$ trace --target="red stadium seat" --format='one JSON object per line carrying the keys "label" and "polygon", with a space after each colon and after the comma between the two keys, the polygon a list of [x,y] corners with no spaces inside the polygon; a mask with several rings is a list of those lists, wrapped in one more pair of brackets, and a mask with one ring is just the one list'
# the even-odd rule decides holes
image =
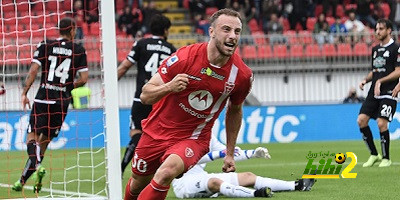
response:
{"label": "red stadium seat", "polygon": [[345,15],[345,11],[342,5],[337,5],[336,10],[336,15],[339,17],[344,17]]}
{"label": "red stadium seat", "polygon": [[298,40],[304,44],[309,44],[313,43],[312,33],[310,31],[306,30],[301,30],[300,32],[299,30],[298,36]]}
{"label": "red stadium seat", "polygon": [[272,58],[273,54],[272,53],[271,47],[268,45],[261,45],[263,46],[258,46],[257,55],[258,58],[263,59],[268,58]]}
{"label": "red stadium seat", "polygon": [[22,3],[23,2],[19,2],[19,4],[17,4],[17,8],[18,12],[24,12],[29,11],[29,4],[27,0],[26,2]]}
{"label": "red stadium seat", "polygon": [[252,19],[248,22],[248,26],[250,30],[250,32],[254,32],[259,31],[259,26],[257,20],[253,18],[254,19]]}
{"label": "red stadium seat", "polygon": [[73,5],[72,4],[72,0],[64,0],[63,7],[64,10],[67,11],[73,10],[72,9]]}
{"label": "red stadium seat", "polygon": [[338,56],[352,56],[352,50],[351,45],[347,43],[342,43],[344,44],[338,44],[337,48],[338,54]]}
{"label": "red stadium seat", "polygon": [[332,44],[324,44],[322,50],[322,55],[328,57],[333,57],[337,56],[337,52],[335,46]]}
{"label": "red stadium seat", "polygon": [[313,31],[314,30],[314,26],[317,20],[315,17],[310,17],[308,18],[307,19],[306,24],[307,30]]}
{"label": "red stadium seat", "polygon": [[[34,11],[35,11],[39,14],[43,13],[44,1],[33,1],[35,2],[31,4],[31,6],[33,10]],[[47,10],[47,7],[46,8]]]}
{"label": "red stadium seat", "polygon": [[205,10],[206,13],[205,14],[210,16],[214,13],[218,11],[218,8],[216,7],[210,7],[206,8],[206,12]]}
{"label": "red stadium seat", "polygon": [[319,16],[323,11],[323,7],[320,3],[319,5],[316,5],[315,10],[314,12],[315,16]]}
{"label": "red stadium seat", "polygon": [[310,45],[306,45],[305,50],[305,56],[308,57],[320,57],[322,56],[319,46],[316,44],[308,44]]}
{"label": "red stadium seat", "polygon": [[335,22],[335,18],[333,17],[326,17],[326,21],[328,22],[329,26],[333,25]]}
{"label": "red stadium seat", "polygon": [[257,58],[256,47],[252,45],[245,45],[242,50],[243,54],[242,52],[242,58],[245,59],[255,59]]}
{"label": "red stadium seat", "polygon": [[266,39],[265,38],[265,34],[261,31],[257,31],[252,33],[251,34],[254,40],[257,45],[263,45],[267,43]]}
{"label": "red stadium seat", "polygon": [[98,23],[91,23],[90,26],[90,35],[97,36],[99,36],[100,32],[100,24]]}
{"label": "red stadium seat", "polygon": [[87,61],[90,63],[96,63],[100,61],[100,53],[98,49],[94,50],[90,50],[90,52],[88,49],[87,54]]}
{"label": "red stadium seat", "polygon": [[388,19],[388,18],[390,14],[391,10],[388,3],[383,3],[382,2],[381,7],[384,13],[385,18]]}
{"label": "red stadium seat", "polygon": [[365,43],[358,42],[360,43],[356,43],[353,50],[354,54],[354,55],[359,56],[369,56],[371,52],[368,50],[370,50],[367,44]]}
{"label": "red stadium seat", "polygon": [[290,57],[297,58],[303,57],[304,56],[303,45],[292,45],[290,48]]}
{"label": "red stadium seat", "polygon": [[357,4],[349,4],[345,5],[345,10],[349,10],[353,9],[356,10],[357,8]]}
{"label": "red stadium seat", "polygon": [[274,45],[273,48],[273,56],[277,58],[286,58],[288,56],[287,53],[287,46],[285,45]]}
{"label": "red stadium seat", "polygon": [[290,30],[290,24],[287,18],[282,17],[281,16],[280,21],[283,26],[283,31],[287,31]]}
{"label": "red stadium seat", "polygon": [[299,42],[297,37],[297,33],[295,31],[291,30],[287,31],[286,30],[283,34],[288,40],[290,45],[298,44]]}

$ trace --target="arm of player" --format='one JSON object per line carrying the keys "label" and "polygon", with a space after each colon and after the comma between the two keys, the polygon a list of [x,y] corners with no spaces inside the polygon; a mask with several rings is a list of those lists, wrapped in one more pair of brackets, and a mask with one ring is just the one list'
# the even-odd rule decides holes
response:
{"label": "arm of player", "polygon": [[400,67],[396,67],[395,70],[386,76],[377,80],[375,84],[374,93],[375,96],[379,96],[380,94],[380,88],[381,84],[386,82],[395,80],[399,78],[400,76]]}
{"label": "arm of player", "polygon": [[236,105],[235,105],[231,103],[233,102],[229,101],[226,113],[225,124],[226,122],[226,136],[227,140],[226,147],[227,145],[226,151],[226,155],[224,159],[223,172],[231,172],[235,171],[234,155],[234,151],[238,134],[238,133],[240,129],[242,118],[242,104]]}
{"label": "arm of player", "polygon": [[[236,161],[240,161],[247,160],[253,158],[260,158],[271,159],[271,157],[269,153],[267,148],[262,147],[258,147],[255,149],[245,150],[241,150],[241,149],[237,147],[235,148],[234,159]],[[210,152],[205,155],[199,160],[197,164],[202,164],[214,161],[214,160],[224,158],[226,155],[226,150],[222,150],[218,151],[214,151]]]}
{"label": "arm of player", "polygon": [[123,62],[121,62],[117,69],[118,79],[119,80],[130,68],[131,67],[133,66],[133,63],[126,59],[124,59]]}
{"label": "arm of player", "polygon": [[360,82],[359,87],[362,91],[364,89],[364,85],[371,81],[372,79],[372,75],[373,75],[372,71],[370,72],[369,72],[367,76]]}
{"label": "arm of player", "polygon": [[170,81],[166,83],[164,83],[161,77],[157,72],[147,83],[143,86],[141,95],[140,96],[141,102],[144,104],[151,105],[157,102],[162,98],[167,95],[171,93],[175,93],[183,91],[187,86],[189,82],[188,75],[186,74],[178,74]]}
{"label": "arm of player", "polygon": [[23,84],[23,91],[21,95],[21,100],[24,111],[26,111],[26,106],[27,104],[29,109],[31,108],[27,94],[36,77],[40,67],[40,65],[34,62],[31,65],[30,69],[24,83]]}
{"label": "arm of player", "polygon": [[74,88],[77,88],[82,86],[86,84],[88,79],[88,71],[81,71],[83,72],[79,72],[79,77],[74,83]]}

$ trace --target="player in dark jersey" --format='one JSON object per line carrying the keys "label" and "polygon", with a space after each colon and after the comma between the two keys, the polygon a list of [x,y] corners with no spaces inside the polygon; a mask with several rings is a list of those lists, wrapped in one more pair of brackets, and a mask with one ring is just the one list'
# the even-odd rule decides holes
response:
{"label": "player in dark jersey", "polygon": [[[360,83],[360,89],[363,89],[364,85],[369,82],[372,82],[371,87],[368,93],[366,100],[362,105],[357,121],[364,140],[368,147],[371,155],[366,163],[363,164],[363,167],[371,167],[376,162],[382,160],[378,167],[387,167],[391,165],[391,161],[389,157],[389,143],[390,141],[388,128],[388,124],[392,119],[396,109],[397,102],[392,91],[399,82],[400,72],[400,53],[399,45],[395,43],[391,36],[392,29],[392,24],[389,20],[381,19],[377,21],[375,33],[380,42],[380,44],[372,48],[372,71]],[[373,141],[373,136],[369,126],[368,125],[370,118],[376,119],[379,128],[381,141],[382,155],[378,154]]]}
{"label": "player in dark jersey", "polygon": [[[59,24],[59,28],[60,38],[53,40],[45,40],[38,44],[37,49],[34,53],[32,63],[29,72],[23,85],[23,91],[21,97],[22,105],[25,111],[27,106],[31,108],[29,99],[27,98],[27,94],[36,77],[39,70],[41,67],[41,82],[32,107],[28,129],[27,142],[27,152],[29,157],[20,179],[13,185],[12,190],[21,191],[23,186],[31,175],[36,171],[34,175],[35,181],[34,192],[40,192],[42,184],[41,181],[44,176],[46,171],[41,165],[46,150],[48,145],[53,138],[57,137],[63,122],[66,116],[71,99],[71,90],[84,85],[87,81],[88,77],[88,72],[86,54],[85,49],[80,45],[74,43],[73,41],[76,31],[76,25],[74,20],[70,18],[63,18]],[[75,79],[78,72],[80,78]]]}
{"label": "player in dark jersey", "polygon": [[141,121],[148,116],[152,109],[152,105],[143,105],[140,101],[140,93],[141,95],[143,85],[155,74],[162,61],[176,51],[176,48],[171,44],[166,41],[168,36],[168,31],[171,25],[170,19],[162,15],[156,15],[152,17],[150,26],[152,37],[142,39],[134,43],[131,51],[125,60],[118,66],[118,80],[127,72],[127,70],[135,64],[137,64],[138,72],[136,82],[136,90],[131,110],[130,123],[130,135],[131,139],[126,149],[121,165],[122,175],[127,165],[131,162],[135,148],[141,136],[142,130]]}

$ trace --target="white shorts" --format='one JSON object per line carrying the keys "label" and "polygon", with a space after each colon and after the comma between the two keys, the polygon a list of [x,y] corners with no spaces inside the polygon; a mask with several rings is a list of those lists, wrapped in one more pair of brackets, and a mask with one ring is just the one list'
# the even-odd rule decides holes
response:
{"label": "white shorts", "polygon": [[182,177],[173,181],[172,183],[174,192],[177,198],[198,198],[217,197],[219,193],[214,193],[208,190],[208,187],[207,187],[209,179],[213,178],[217,178],[222,180],[222,181],[230,183],[234,185],[239,185],[237,173],[231,172],[233,173],[213,173],[209,174],[205,173],[200,173],[186,174]]}

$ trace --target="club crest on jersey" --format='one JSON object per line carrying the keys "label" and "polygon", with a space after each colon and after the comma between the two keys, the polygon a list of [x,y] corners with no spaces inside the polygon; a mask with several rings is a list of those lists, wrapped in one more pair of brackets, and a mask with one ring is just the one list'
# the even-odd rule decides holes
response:
{"label": "club crest on jersey", "polygon": [[226,94],[230,94],[233,90],[235,86],[235,83],[233,82],[225,82],[225,85],[224,92],[222,93]]}
{"label": "club crest on jersey", "polygon": [[194,156],[194,153],[192,149],[188,147],[186,147],[185,152],[185,156],[189,158]]}
{"label": "club crest on jersey", "polygon": [[197,110],[201,111],[205,110],[210,107],[213,101],[213,97],[211,93],[205,90],[200,90],[198,91],[192,92],[188,97],[188,101],[191,106]]}
{"label": "club crest on jersey", "polygon": [[177,55],[173,55],[175,56],[170,57],[167,61],[166,65],[169,67],[175,63],[179,60]]}

